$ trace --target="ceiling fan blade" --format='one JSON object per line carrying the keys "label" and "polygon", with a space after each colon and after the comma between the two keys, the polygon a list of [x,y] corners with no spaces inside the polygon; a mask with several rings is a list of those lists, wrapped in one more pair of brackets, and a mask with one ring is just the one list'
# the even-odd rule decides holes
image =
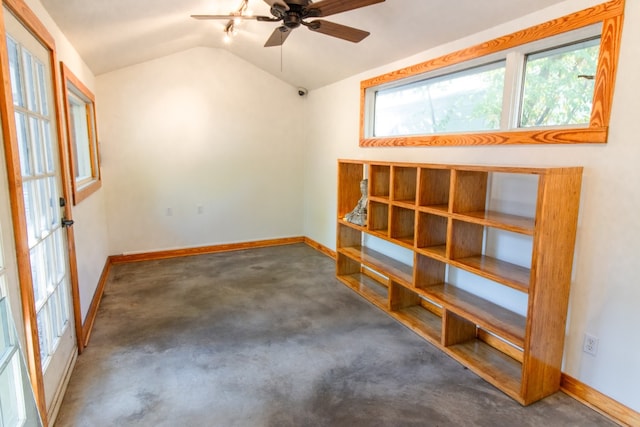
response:
{"label": "ceiling fan blade", "polygon": [[383,2],[386,0],[322,0],[311,4],[305,9],[309,12],[309,16],[318,17],[326,17],[335,14]]}
{"label": "ceiling fan blade", "polygon": [[214,15],[204,14],[202,15],[191,15],[191,18],[202,20],[225,20],[234,19],[238,18],[244,20],[272,21],[276,21],[280,19],[265,16],[241,15],[235,15],[231,14],[227,15]]}
{"label": "ceiling fan blade", "polygon": [[323,20],[315,20],[308,25],[308,28],[313,31],[338,38],[356,43],[360,42],[371,33],[355,28]]}
{"label": "ceiling fan blade", "polygon": [[281,46],[287,38],[291,32],[290,29],[284,26],[281,26],[276,28],[267,41],[264,46],[265,47]]}

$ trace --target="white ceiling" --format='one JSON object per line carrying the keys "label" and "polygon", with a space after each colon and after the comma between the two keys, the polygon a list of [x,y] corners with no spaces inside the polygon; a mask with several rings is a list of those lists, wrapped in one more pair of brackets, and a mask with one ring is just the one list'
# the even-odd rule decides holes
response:
{"label": "white ceiling", "polygon": [[[240,7],[240,0],[40,0],[94,73],[98,75],[124,67],[198,46],[223,48],[292,85],[315,89],[358,73],[415,54],[433,47],[489,28],[564,0],[391,0],[364,8],[333,15],[328,20],[370,31],[371,35],[360,43],[356,44],[299,28],[290,35],[283,47],[264,48],[263,45],[278,23],[244,21],[231,45],[223,43],[223,28],[227,21],[195,21],[190,14],[226,14]],[[269,15],[269,7],[261,0],[249,0],[249,8],[257,15]]]}

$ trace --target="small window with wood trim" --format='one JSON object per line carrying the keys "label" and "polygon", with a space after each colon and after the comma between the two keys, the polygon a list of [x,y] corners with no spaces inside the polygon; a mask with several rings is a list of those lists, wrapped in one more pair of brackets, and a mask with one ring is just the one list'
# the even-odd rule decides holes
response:
{"label": "small window with wood trim", "polygon": [[64,84],[64,93],[67,135],[70,170],[72,175],[73,203],[77,204],[99,189],[101,185],[101,180],[95,108],[95,98],[93,93],[61,62],[62,73]]}
{"label": "small window with wood trim", "polygon": [[496,144],[605,143],[607,138],[624,10],[624,0],[613,0],[585,10],[457,52],[364,81],[361,85],[361,146],[479,145]]}

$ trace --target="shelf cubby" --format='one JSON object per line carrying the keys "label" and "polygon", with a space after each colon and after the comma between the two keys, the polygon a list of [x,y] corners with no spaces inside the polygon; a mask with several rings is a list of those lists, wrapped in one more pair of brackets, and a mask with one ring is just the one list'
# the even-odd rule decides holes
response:
{"label": "shelf cubby", "polygon": [[404,246],[411,248],[414,246],[415,220],[415,211],[411,209],[407,209],[399,206],[391,206],[390,235],[389,237]]}
{"label": "shelf cubby", "polygon": [[[340,160],[338,166],[337,277],[350,288],[523,405],[527,405],[559,391],[566,320],[580,197],[582,167],[536,168],[421,164]],[[360,197],[360,180],[369,179],[368,219],[366,228],[348,223],[343,218],[356,204]]]}
{"label": "shelf cubby", "polygon": [[479,224],[453,219],[451,229],[451,237],[448,247],[448,256],[452,265],[474,273],[486,278],[506,285],[524,292],[529,292],[530,269],[486,254],[485,227]]}
{"label": "shelf cubby", "polygon": [[345,215],[352,211],[357,204],[362,195],[360,188],[360,183],[364,177],[364,168],[362,163],[350,162],[341,162],[338,167],[338,180],[340,187],[338,193],[338,218],[343,219]]}
{"label": "shelf cubby", "polygon": [[498,305],[474,295],[450,284],[443,283],[425,288],[426,294],[434,301],[440,304],[451,312],[484,329],[502,338],[520,348],[524,346],[526,323],[525,317],[521,316]]}
{"label": "shelf cubby", "polygon": [[358,262],[367,267],[384,275],[404,283],[411,284],[413,275],[412,270],[412,266],[407,265],[370,248],[359,246],[353,247],[344,247],[338,249],[338,253],[342,254],[351,259]]}
{"label": "shelf cubby", "polygon": [[433,306],[433,303],[426,302],[419,294],[406,287],[401,284],[391,280],[389,286],[389,309],[392,315],[427,340],[437,345],[441,342],[442,326],[441,318],[437,313],[439,307],[434,307],[430,309],[425,307]]}
{"label": "shelf cubby", "polygon": [[389,204],[377,202],[370,200],[368,210],[368,230],[383,237],[388,237],[389,225]]}
{"label": "shelf cubby", "polygon": [[460,213],[484,211],[486,207],[487,189],[489,172],[484,171],[452,170],[453,188],[451,207],[453,213]]}
{"label": "shelf cubby", "polygon": [[392,166],[392,180],[393,184],[392,199],[395,202],[405,204],[411,207],[416,204],[417,174],[417,167],[397,166]]}
{"label": "shelf cubby", "polygon": [[388,287],[383,283],[366,274],[358,272],[359,273],[341,274],[336,276],[345,284],[379,307],[385,310],[388,309]]}
{"label": "shelf cubby", "polygon": [[522,381],[523,371],[521,363],[509,356],[478,339],[473,339],[446,347],[446,352],[455,359],[467,367],[479,376],[485,380],[498,388],[515,400],[524,405],[531,403],[523,398],[522,391]]}
{"label": "shelf cubby", "polygon": [[448,224],[448,219],[446,217],[425,212],[418,212],[417,226],[416,230],[416,250],[423,254],[441,259],[446,258],[446,244]]}
{"label": "shelf cubby", "polygon": [[337,228],[337,247],[354,247],[362,245],[362,227],[349,223],[345,221],[340,221]]}
{"label": "shelf cubby", "polygon": [[389,200],[390,194],[390,183],[391,165],[371,164],[369,166],[369,197],[372,199],[376,199]]}
{"label": "shelf cubby", "polygon": [[429,168],[423,167],[419,169],[419,182],[418,205],[426,210],[437,212],[447,212],[449,208],[450,182],[451,170],[446,168]]}

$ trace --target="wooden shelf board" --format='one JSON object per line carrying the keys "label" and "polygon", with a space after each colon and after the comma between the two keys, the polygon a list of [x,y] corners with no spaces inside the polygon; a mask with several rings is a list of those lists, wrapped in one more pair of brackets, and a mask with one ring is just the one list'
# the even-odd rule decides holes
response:
{"label": "wooden shelf board", "polygon": [[412,250],[414,247],[414,236],[403,236],[399,237],[393,237],[389,240],[394,243],[397,243]]}
{"label": "wooden shelf board", "polygon": [[447,261],[446,256],[446,245],[442,245],[416,248],[417,252],[429,257],[445,262]]}
{"label": "wooden shelf board", "polygon": [[380,229],[374,230],[371,229],[367,230],[367,233],[371,235],[385,240],[389,240],[389,236],[388,229]]}
{"label": "wooden shelf board", "polygon": [[390,203],[395,206],[401,207],[412,210],[416,208],[416,204],[415,199],[410,199],[408,200],[394,200]]}
{"label": "wooden shelf board", "polygon": [[531,218],[513,215],[492,211],[478,211],[474,212],[468,212],[451,214],[454,219],[461,220],[517,233],[528,235],[533,235],[535,224],[535,220]]}
{"label": "wooden shelf board", "polygon": [[478,255],[469,257],[451,260],[450,263],[455,266],[474,273],[489,279],[506,285],[520,291],[527,293],[529,289],[530,269],[491,257],[483,255]]}
{"label": "wooden shelf board", "polygon": [[359,273],[355,274],[349,275],[339,275],[338,278],[349,287],[357,292],[375,305],[387,311],[388,307],[388,289],[381,283],[366,275]]}
{"label": "wooden shelf board", "polygon": [[435,215],[446,216],[448,213],[448,206],[447,204],[443,204],[441,205],[436,205],[420,206],[419,205],[418,210],[423,212],[437,214]]}
{"label": "wooden shelf board", "polygon": [[402,283],[408,284],[412,283],[413,274],[412,267],[398,261],[371,249],[364,247],[358,246],[356,247],[347,247],[338,249],[338,252],[365,265],[374,270],[390,276]]}
{"label": "wooden shelf board", "polygon": [[424,308],[418,305],[394,311],[388,313],[403,324],[419,335],[435,345],[441,348],[441,339],[442,321],[440,317]]}
{"label": "wooden shelf board", "polygon": [[359,231],[365,232],[367,231],[365,227],[355,224],[352,223],[347,221],[343,218],[339,218],[338,221],[339,224],[347,226],[355,229]]}
{"label": "wooden shelf board", "polygon": [[445,351],[461,363],[466,366],[479,376],[498,388],[517,401],[523,404],[523,400],[520,394],[521,388],[522,366],[519,362],[479,340],[475,339],[445,348]]}
{"label": "wooden shelf board", "polygon": [[504,308],[452,285],[443,283],[420,289],[426,297],[435,301],[447,309],[514,344],[520,348],[524,348],[524,342],[526,323],[525,317]]}
{"label": "wooden shelf board", "polygon": [[384,196],[379,195],[375,196],[373,195],[371,195],[368,197],[369,201],[377,202],[381,203],[388,204],[390,199],[388,195]]}

